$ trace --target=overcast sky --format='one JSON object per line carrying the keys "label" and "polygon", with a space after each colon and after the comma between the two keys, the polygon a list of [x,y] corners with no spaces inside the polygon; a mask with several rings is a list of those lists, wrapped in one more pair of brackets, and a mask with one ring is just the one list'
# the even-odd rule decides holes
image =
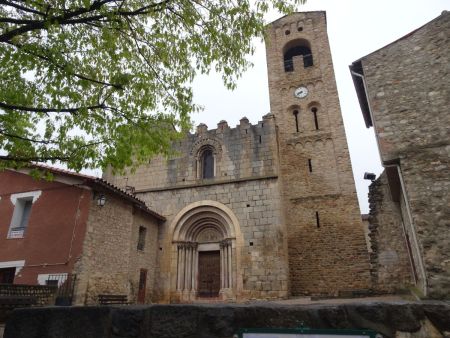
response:
{"label": "overcast sky", "polygon": [[[358,0],[308,0],[306,4],[299,7],[299,11],[325,10],[327,14],[327,25],[339,95],[350,152],[361,212],[368,213],[367,195],[369,182],[362,179],[364,172],[373,172],[378,175],[382,169],[372,128],[366,129],[359,106],[348,67],[352,62],[378,49],[408,33],[440,15],[442,11],[450,9],[450,0],[436,0],[380,0],[376,1]],[[261,120],[262,116],[270,111],[265,51],[264,43],[255,40],[256,52],[250,59],[255,65],[239,81],[236,89],[232,92],[225,89],[219,76],[210,75],[197,78],[194,83],[195,101],[204,107],[204,111],[193,116],[194,124],[206,123],[210,129],[216,128],[218,122],[223,119],[227,121],[230,127],[235,127],[244,115],[254,124]],[[267,23],[275,20],[280,16],[272,12],[267,18]]]}

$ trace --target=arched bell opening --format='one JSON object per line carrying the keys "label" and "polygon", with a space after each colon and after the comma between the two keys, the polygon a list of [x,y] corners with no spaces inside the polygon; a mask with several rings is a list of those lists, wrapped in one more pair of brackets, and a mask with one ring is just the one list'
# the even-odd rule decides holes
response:
{"label": "arched bell opening", "polygon": [[313,62],[313,56],[311,50],[311,45],[308,40],[302,39],[298,39],[288,42],[283,49],[283,53],[284,67],[285,72],[294,72],[294,64],[293,57],[301,57],[303,60],[303,67],[305,68],[312,67],[314,63]]}

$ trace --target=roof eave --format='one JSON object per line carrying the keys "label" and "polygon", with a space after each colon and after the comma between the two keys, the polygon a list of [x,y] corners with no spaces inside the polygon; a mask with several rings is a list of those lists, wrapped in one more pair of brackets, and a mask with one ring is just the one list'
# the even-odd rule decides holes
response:
{"label": "roof eave", "polygon": [[354,84],[358,99],[360,107],[362,112],[366,127],[369,128],[373,126],[372,118],[371,117],[369,103],[364,83],[364,75],[361,60],[354,61],[349,67],[352,78]]}

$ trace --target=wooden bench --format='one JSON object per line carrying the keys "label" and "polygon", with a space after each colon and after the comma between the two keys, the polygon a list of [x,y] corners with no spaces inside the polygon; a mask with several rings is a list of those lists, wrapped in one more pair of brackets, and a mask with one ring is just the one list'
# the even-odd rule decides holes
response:
{"label": "wooden bench", "polygon": [[105,294],[101,294],[99,295],[98,296],[98,301],[100,305],[127,305],[128,303],[127,295],[117,295]]}

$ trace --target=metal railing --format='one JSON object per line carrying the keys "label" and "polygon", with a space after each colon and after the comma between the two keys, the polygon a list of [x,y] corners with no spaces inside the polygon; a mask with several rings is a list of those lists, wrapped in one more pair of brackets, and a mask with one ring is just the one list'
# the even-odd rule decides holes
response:
{"label": "metal railing", "polygon": [[72,305],[75,285],[76,279],[76,274],[70,274],[65,273],[61,274],[50,274],[47,279],[46,282],[47,285],[53,285],[57,287],[57,289],[55,301],[55,305],[69,306]]}

